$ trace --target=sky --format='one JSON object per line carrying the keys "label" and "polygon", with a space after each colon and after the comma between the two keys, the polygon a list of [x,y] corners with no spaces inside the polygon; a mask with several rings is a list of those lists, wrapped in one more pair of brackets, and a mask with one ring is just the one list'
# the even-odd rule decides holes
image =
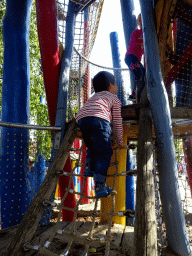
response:
{"label": "sky", "polygon": [[[126,51],[125,41],[124,36],[122,18],[121,13],[121,9],[120,0],[104,0],[104,3],[101,16],[98,30],[95,43],[90,57],[90,61],[96,64],[101,65],[107,67],[112,67],[112,60],[110,40],[110,33],[113,32],[117,32],[118,34],[119,43],[119,47],[121,63],[121,67],[123,68],[127,68],[126,64],[124,62],[124,58]],[[140,12],[139,0],[134,0],[134,7],[135,9],[134,14],[137,16]]]}

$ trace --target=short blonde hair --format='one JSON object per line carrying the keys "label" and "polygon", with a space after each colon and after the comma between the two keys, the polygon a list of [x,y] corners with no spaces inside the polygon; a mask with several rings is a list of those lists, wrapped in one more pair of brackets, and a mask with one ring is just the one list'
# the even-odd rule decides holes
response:
{"label": "short blonde hair", "polygon": [[137,21],[137,27],[139,25],[140,27],[140,20],[142,23],[141,18],[141,13],[140,13],[137,18],[136,23]]}

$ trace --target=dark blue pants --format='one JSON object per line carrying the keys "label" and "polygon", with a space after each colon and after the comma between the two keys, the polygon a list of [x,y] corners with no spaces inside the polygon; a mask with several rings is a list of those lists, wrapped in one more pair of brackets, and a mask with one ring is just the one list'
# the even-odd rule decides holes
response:
{"label": "dark blue pants", "polygon": [[110,123],[106,120],[96,117],[84,117],[78,121],[78,125],[82,133],[82,136],[86,146],[88,148],[87,152],[86,163],[94,174],[94,178],[95,182],[98,182],[103,183],[106,181],[107,171],[109,167],[111,158],[113,151],[111,147],[111,130]]}
{"label": "dark blue pants", "polygon": [[132,93],[135,94],[136,94],[136,88],[137,86],[138,94],[139,99],[140,97],[141,91],[142,91],[145,85],[145,69],[144,67],[135,55],[131,54],[125,56],[125,62],[131,71],[132,72],[134,73],[135,77],[135,82],[136,80],[135,86]]}

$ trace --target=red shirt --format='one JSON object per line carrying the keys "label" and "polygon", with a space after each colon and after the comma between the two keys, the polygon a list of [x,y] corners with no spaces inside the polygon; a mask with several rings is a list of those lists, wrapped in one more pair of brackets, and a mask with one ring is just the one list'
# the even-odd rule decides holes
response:
{"label": "red shirt", "polygon": [[144,53],[143,40],[143,31],[138,29],[135,29],[132,33],[130,38],[129,45],[126,55],[132,54],[136,56],[140,62],[141,60],[141,58]]}
{"label": "red shirt", "polygon": [[117,97],[117,96],[112,93],[108,91],[104,91],[96,93],[94,95],[85,102],[83,106],[77,114],[75,118],[78,123],[78,120],[84,117],[91,116],[93,116],[101,118],[113,123],[113,130],[115,138],[117,143],[121,145],[123,144],[123,129],[121,113],[121,102]]}

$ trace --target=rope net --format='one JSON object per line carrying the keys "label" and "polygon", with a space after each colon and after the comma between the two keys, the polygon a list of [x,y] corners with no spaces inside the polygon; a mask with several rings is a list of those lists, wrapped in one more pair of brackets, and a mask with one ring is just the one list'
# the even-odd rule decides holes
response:
{"label": "rope net", "polygon": [[[116,196],[115,187],[118,176],[124,176],[130,173],[130,170],[126,173],[120,173],[119,171],[117,157],[117,151],[121,149],[117,148],[114,148],[115,154],[115,162],[110,164],[112,166],[116,165],[116,170],[113,175],[108,175],[108,177],[113,177],[113,190],[111,194],[112,200],[112,206],[110,212],[102,213],[97,210],[98,208],[99,199],[93,196],[85,195],[85,184],[89,178],[85,178],[83,174],[76,174],[76,169],[79,167],[85,167],[85,165],[81,163],[82,153],[84,149],[84,144],[83,142],[80,148],[71,148],[71,152],[75,152],[79,151],[78,158],[76,162],[74,167],[70,173],[64,172],[60,174],[69,177],[69,183],[64,195],[58,205],[54,205],[57,210],[59,211],[56,225],[53,228],[48,240],[44,244],[43,246],[28,243],[23,246],[25,251],[33,249],[39,251],[41,255],[67,255],[73,251],[74,242],[82,245],[83,255],[88,255],[89,250],[90,246],[94,246],[95,243],[100,243],[101,245],[105,245],[105,255],[110,255],[110,244],[113,239],[113,234],[111,234],[111,231],[113,223],[113,216],[119,216],[123,217],[126,211],[122,212],[115,212],[115,194]],[[85,233],[78,232],[79,225],[77,221],[78,215],[82,213],[91,215],[91,225],[86,227],[88,228]],[[101,233],[94,232],[94,228],[97,224],[98,218],[102,216],[108,216],[109,220],[107,226],[106,234],[101,235]],[[62,209],[72,212],[69,214],[73,214],[73,221],[70,226],[65,227],[62,229],[60,229],[61,225]],[[51,246],[53,239],[61,239],[61,235],[65,241],[65,239],[69,240],[66,244],[66,248],[58,254],[58,252],[54,251],[54,246]],[[88,212],[80,209],[79,208],[82,201],[84,197],[94,200],[94,204],[93,209]],[[78,196],[77,201],[75,208],[70,208],[65,205],[65,201],[69,193],[72,193]],[[76,176],[83,178],[81,191],[78,192],[70,188],[73,181]],[[134,211],[129,210],[130,215],[134,216]]]}
{"label": "rope net", "polygon": [[84,103],[94,92],[91,81],[94,76],[101,71],[107,71],[115,74],[117,83],[120,80],[119,97],[123,96],[125,98],[125,102],[130,102],[127,100],[130,92],[129,86],[130,82],[129,71],[128,69],[113,69],[115,68],[101,66],[93,63],[83,56],[74,48],[73,57],[76,60],[71,68],[69,80],[69,84],[68,105],[68,115],[67,113],[68,120],[71,120],[82,106]]}
{"label": "rope net", "polygon": [[[157,30],[159,41],[159,49],[162,73],[169,97],[170,105],[174,107],[184,107],[191,108],[191,98],[192,94],[191,87],[191,65],[192,49],[191,40],[192,18],[192,9],[191,3],[187,3],[187,1],[173,1],[172,6],[170,3],[169,9],[165,7],[160,18],[157,26]],[[168,26],[164,26],[165,23]]]}
{"label": "rope net", "polygon": [[[100,18],[104,1],[105,0],[98,0],[93,3],[84,11],[80,11],[77,16],[74,31],[75,29],[74,40],[74,47],[82,54],[87,58],[89,58],[92,49],[94,44],[98,28]],[[70,0],[56,0],[58,20],[58,28],[59,40],[63,47],[64,50],[65,48],[65,43],[66,23],[66,19],[69,1]],[[74,70],[74,66],[76,63],[76,59],[74,55],[72,58],[71,69]],[[73,1],[80,4],[82,4],[83,7],[87,1],[83,0],[81,1]]]}
{"label": "rope net", "polygon": [[[120,174],[117,161],[117,156],[118,148],[114,149],[116,158],[115,162],[110,164],[116,166],[116,172],[112,175],[113,181],[113,191],[111,196],[112,204],[110,212],[104,213],[98,212],[99,200],[94,195],[94,186],[92,178],[85,178],[81,169],[85,167],[82,161],[82,152],[85,150],[82,142],[80,147],[73,146],[70,155],[75,163],[70,173],[64,172],[60,174],[70,179],[63,196],[59,200],[59,204],[51,202],[44,202],[45,206],[49,205],[59,211],[56,224],[47,240],[41,245],[35,241],[31,241],[24,245],[24,250],[36,250],[43,255],[67,255],[74,250],[74,243],[80,244],[83,255],[88,255],[93,244],[96,242],[104,245],[104,255],[110,255],[110,246],[113,239],[112,229],[114,216],[124,217],[129,210],[129,217],[134,217],[133,212],[128,209],[122,212],[115,212],[115,185],[119,176],[130,174],[129,170],[125,173]],[[1,188],[5,197],[9,194],[13,195],[1,209],[1,222],[8,220],[8,225],[17,225],[20,221],[42,182],[49,166],[52,146],[53,145],[51,131],[36,131],[27,129],[24,143],[21,129],[9,128],[1,132],[2,147],[1,152],[6,148],[12,148],[17,147],[17,143],[27,151],[27,158],[23,160],[22,151],[18,155],[7,151],[7,156],[3,160],[0,155],[0,164],[5,170]],[[192,55],[191,38],[192,14],[190,8],[182,2],[177,0],[177,5],[169,16],[169,20],[170,26],[167,32],[166,46],[160,54],[166,56],[161,63],[162,71],[169,96],[171,104],[175,107],[186,107],[190,108],[191,100],[191,53]],[[70,71],[68,100],[67,121],[71,120],[80,108],[93,92],[91,85],[91,80],[95,74],[102,70],[106,70],[114,73],[116,69],[99,66],[92,63],[88,60],[95,40],[103,4],[103,0],[98,0],[88,7],[88,11],[79,13],[77,17],[75,28],[75,35],[74,48]],[[178,167],[178,174],[183,206],[183,210],[186,220],[186,226],[188,231],[188,235],[191,241],[192,239],[191,229],[192,223],[191,179],[187,157],[191,142],[189,137],[180,136],[178,131],[178,137],[175,137],[175,144]],[[159,188],[158,165],[157,167],[155,144],[154,147],[154,175],[156,194],[156,211],[158,242],[158,252],[160,256],[166,244],[166,229],[163,217]],[[66,15],[69,1],[65,1],[57,0],[58,25],[59,39],[63,49],[65,48]],[[91,221],[89,228],[84,234],[80,234],[77,220],[79,214],[89,214]],[[94,229],[97,225],[98,219],[102,216],[108,216],[107,232],[103,235],[95,233]],[[118,72],[117,80],[122,79],[124,88],[129,88],[129,73],[128,69],[123,69]],[[62,222],[62,210],[67,210],[73,216],[73,220],[70,225],[60,225]],[[83,211],[80,207],[85,198],[94,201],[93,209],[89,211]],[[65,205],[68,194],[74,194],[76,199],[76,205],[73,209]],[[59,237],[60,241],[63,236],[64,248],[58,253],[52,244]],[[21,181],[20,186],[23,186],[23,181],[27,183],[27,190],[15,192],[15,184]],[[19,200],[21,203],[12,223],[13,212],[7,210],[12,208]],[[14,168],[18,178],[10,177],[5,168]],[[19,171],[19,162],[25,162],[26,167],[25,174]],[[89,192],[89,196],[85,192],[85,187],[86,181],[93,185]],[[51,214],[46,212],[40,224],[44,225]],[[71,190],[71,185],[76,182],[81,178],[81,188],[75,186]],[[3,141],[4,136],[4,132],[11,134],[6,141]],[[159,29],[159,38],[160,40],[164,30]],[[126,92],[120,92],[125,95],[131,92],[128,89]],[[136,187],[136,176],[134,183]],[[83,3],[86,1],[79,1],[78,2]],[[136,157],[136,150],[134,154]]]}

